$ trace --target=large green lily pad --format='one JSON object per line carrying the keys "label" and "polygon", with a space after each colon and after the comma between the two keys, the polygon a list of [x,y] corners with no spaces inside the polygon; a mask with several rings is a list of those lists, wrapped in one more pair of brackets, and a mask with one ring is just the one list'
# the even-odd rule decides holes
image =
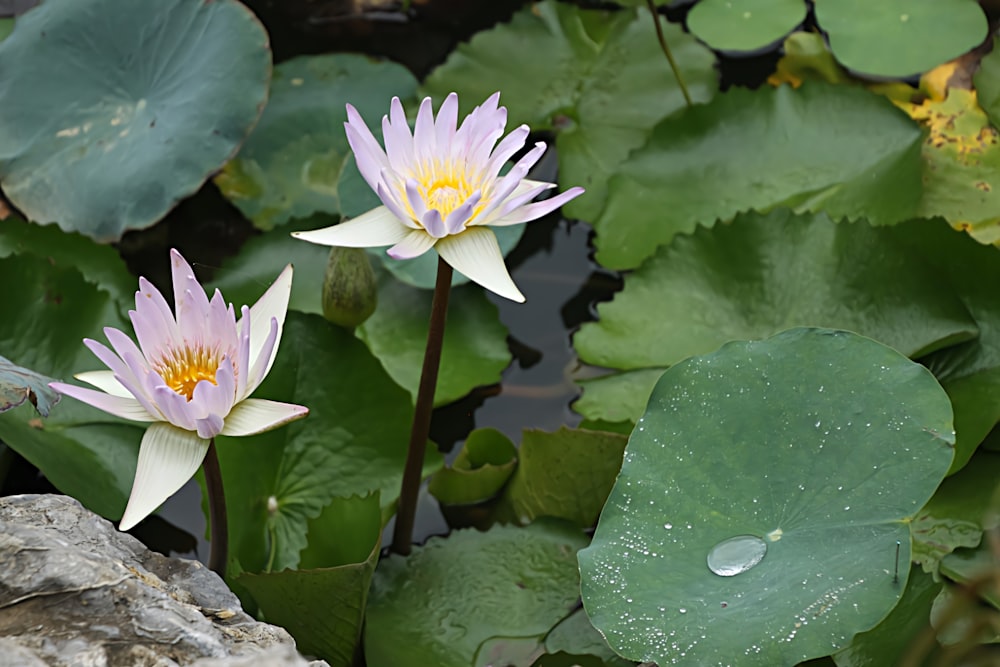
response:
{"label": "large green lily pad", "polygon": [[121,2],[117,0],[49,0],[18,18],[13,34],[0,43],[0,172],[4,193],[28,218],[41,223],[57,222],[64,230],[81,232],[101,241],[117,240],[125,230],[144,228],[156,222],[179,200],[193,192],[235,152],[251,130],[266,102],[271,60],[267,33],[249,10],[234,0],[160,0],[156,2]]}
{"label": "large green lily pad", "polygon": [[942,584],[915,566],[910,573],[905,590],[898,604],[886,618],[871,630],[856,635],[848,648],[833,655],[833,659],[838,667],[881,667],[898,664],[898,660],[927,629],[927,621],[935,598],[942,588]]}
{"label": "large green lily pad", "polygon": [[545,635],[574,609],[579,596],[579,575],[576,564],[576,553],[587,541],[581,532],[564,523],[538,522],[526,527],[498,526],[484,533],[471,529],[454,531],[446,538],[432,538],[406,558],[393,556],[379,563],[372,585],[364,637],[367,664],[401,667],[485,667],[491,664],[530,666],[542,649]]}
{"label": "large green lily pad", "polygon": [[935,276],[923,254],[899,245],[898,236],[887,229],[874,228],[864,222],[834,223],[823,213],[798,216],[781,209],[767,215],[747,214],[738,216],[731,224],[699,229],[692,235],[679,236],[625,279],[625,287],[611,302],[598,304],[599,321],[585,324],[573,339],[582,360],[592,364],[635,372],[589,380],[584,385],[584,397],[574,408],[591,419],[635,420],[644,408],[649,391],[662,369],[692,355],[705,353],[730,340],[763,338],[791,326],[827,326],[855,331],[889,345],[912,357],[976,337],[977,326],[953,287]]}
{"label": "large green lily pad", "polygon": [[815,5],[816,20],[827,35],[832,53],[845,67],[858,73],[877,77],[902,78],[925,72],[974,48],[987,37],[988,26],[986,17],[977,0],[879,0],[876,4],[866,0],[823,0]]}
{"label": "large green lily pad", "polygon": [[[382,505],[391,505],[398,496],[413,409],[406,392],[394,384],[359,340],[318,316],[289,311],[284,329],[282,344],[271,372],[254,396],[309,406],[309,417],[273,431],[249,437],[220,437],[216,439],[229,509],[230,554],[244,572],[275,571],[298,566],[302,550],[307,546],[309,521],[316,518],[334,498],[380,492]],[[425,471],[428,475],[441,464],[441,457],[433,448],[428,451]]]}
{"label": "large green lily pad", "polygon": [[696,106],[658,124],[646,144],[617,168],[609,183],[607,204],[594,222],[598,262],[612,269],[632,269],[677,234],[692,232],[697,225],[710,225],[748,210],[767,211],[781,206],[806,211],[825,211],[833,218],[865,218],[874,224],[894,224],[914,216],[921,189],[921,130],[885,98],[860,88],[808,82],[796,90],[788,86],[753,91],[734,88],[705,105]]}
{"label": "large green lily pad", "polygon": [[714,49],[731,52],[753,52],[773,45],[802,23],[807,13],[807,6],[803,0],[752,0],[734,3],[730,0],[701,0],[692,8],[687,17],[687,24],[692,33]]}
{"label": "large green lily pad", "polygon": [[[610,12],[581,9],[570,4],[547,0],[527,6],[508,22],[478,34],[452,52],[447,61],[428,76],[423,88],[438,99],[456,90],[465,113],[497,90],[502,91],[501,102],[509,108],[508,128],[524,123],[534,129],[555,131],[559,162],[559,178],[562,189],[580,184],[588,191],[562,208],[567,216],[591,220],[602,208],[608,178],[632,150],[642,145],[657,122],[685,106],[683,94],[661,51],[651,17],[645,9]],[[714,55],[676,25],[664,22],[663,29],[694,102],[708,101],[717,89]]]}
{"label": "large green lily pad", "polygon": [[275,67],[268,106],[244,147],[215,179],[216,186],[260,229],[269,229],[295,218],[301,218],[318,213],[355,216],[381,204],[358,172],[345,135],[346,103],[352,104],[376,133],[380,136],[380,118],[387,113],[389,100],[395,95],[405,100],[413,96],[418,82],[402,65],[353,54],[329,54],[294,58]]}
{"label": "large green lily pad", "polygon": [[910,562],[909,522],[932,494],[951,464],[953,436],[949,398],[926,369],[879,343],[847,332],[817,329],[792,329],[760,342],[732,342],[714,353],[684,361],[666,370],[629,442],[621,472],[603,512],[591,546],[580,552],[583,602],[592,621],[618,653],[633,660],[696,665],[726,663],[737,657],[745,665],[794,664],[847,646],[853,635],[874,626],[894,607],[906,586],[907,567],[893,577],[897,543],[902,564]]}

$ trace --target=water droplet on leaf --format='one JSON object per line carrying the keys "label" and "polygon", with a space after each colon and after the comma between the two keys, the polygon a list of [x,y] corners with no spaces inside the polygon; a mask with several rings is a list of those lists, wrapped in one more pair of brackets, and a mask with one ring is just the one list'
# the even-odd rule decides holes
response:
{"label": "water droplet on leaf", "polygon": [[734,576],[749,570],[761,562],[767,551],[767,545],[762,539],[751,535],[740,535],[721,541],[710,550],[707,559],[708,568],[714,573],[720,576]]}

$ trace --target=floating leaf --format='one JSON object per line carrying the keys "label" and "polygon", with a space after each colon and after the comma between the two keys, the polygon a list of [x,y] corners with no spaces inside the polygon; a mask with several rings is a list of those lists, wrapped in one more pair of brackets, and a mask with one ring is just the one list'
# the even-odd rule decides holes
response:
{"label": "floating leaf", "polygon": [[[367,664],[403,667],[467,667],[478,664],[516,664],[509,659],[512,654],[522,657],[539,651],[548,631],[571,612],[579,596],[579,577],[575,554],[587,541],[581,532],[563,523],[541,522],[526,527],[498,526],[484,533],[471,529],[454,531],[446,538],[432,538],[423,546],[416,547],[408,558],[393,556],[380,562],[373,580],[364,637]],[[475,591],[489,591],[489,595],[478,595]]]}
{"label": "floating leaf", "polygon": [[975,547],[980,544],[983,530],[983,519],[995,491],[1000,490],[1000,455],[983,452],[975,456],[971,462],[956,474],[944,481],[929,502],[919,512],[911,525],[911,531],[914,541],[912,559],[923,567],[924,571],[937,576],[939,562],[945,556],[960,547]]}
{"label": "floating leaf", "polygon": [[782,46],[782,55],[777,64],[775,72],[768,77],[768,83],[775,86],[788,83],[797,89],[806,80],[817,80],[832,84],[848,83],[851,77],[836,63],[828,49],[822,35],[811,32],[794,32],[785,39]]}
{"label": "floating leaf", "polygon": [[[454,289],[451,296],[435,404],[442,405],[462,397],[478,386],[499,383],[501,371],[509,365],[511,357],[507,344],[507,330],[500,321],[497,308],[489,301],[481,288],[469,285]],[[322,314],[321,291],[330,248],[297,240],[288,235],[289,228],[322,226],[322,222],[306,220],[268,232],[247,242],[238,256],[224,263],[210,287],[221,289],[227,300],[237,303],[252,303],[288,262],[295,264],[295,274],[289,308],[307,313]],[[415,396],[425,347],[432,293],[397,282],[386,271],[375,267],[379,283],[378,306],[373,316],[355,331],[380,361],[393,379]]]}
{"label": "floating leaf", "polygon": [[1000,567],[1000,560],[994,550],[994,545],[984,540],[976,549],[959,549],[943,558],[941,562],[940,572],[953,581],[962,585],[976,585],[976,590],[984,599],[1000,611],[1000,590],[995,586],[981,586],[977,583],[990,577],[996,577]]}
{"label": "floating leaf", "polygon": [[575,655],[595,656],[600,659],[601,664],[607,667],[632,667],[633,663],[622,658],[612,651],[603,637],[592,625],[583,609],[579,609],[554,628],[545,639],[545,648],[551,655],[560,651],[568,654]]}
{"label": "floating leaf", "polygon": [[1000,49],[996,48],[996,41],[990,53],[983,57],[973,78],[979,104],[989,117],[994,126],[1000,126]]}
{"label": "floating leaf", "polygon": [[976,101],[976,92],[959,88],[945,90],[946,99],[928,98],[919,103],[902,102],[897,105],[929,130],[922,152],[925,163],[924,189],[918,212],[921,217],[943,217],[956,228],[965,230],[982,243],[1000,242],[1000,157],[1000,136]]}
{"label": "floating leaf", "polygon": [[113,247],[96,243],[82,234],[64,232],[55,227],[31,224],[15,216],[7,216],[0,225],[0,258],[16,255],[31,255],[64,267],[76,267],[83,275],[84,279],[106,292],[122,305],[132,301],[136,290],[136,282]]}
{"label": "floating leaf", "polygon": [[922,360],[935,374],[951,398],[954,410],[957,436],[956,453],[951,472],[962,469],[979,444],[1000,420],[1000,295],[994,287],[1000,280],[1000,254],[995,247],[980,245],[964,234],[956,233],[939,220],[920,220],[890,230],[900,244],[918,252],[932,268],[941,283],[948,283],[974,318],[980,331],[980,336],[973,340],[943,349]]}
{"label": "floating leaf", "polygon": [[731,224],[699,229],[689,236],[680,236],[625,279],[625,287],[611,302],[598,305],[599,321],[585,324],[573,339],[582,361],[616,369],[647,369],[623,377],[611,376],[587,381],[575,409],[591,419],[635,419],[644,408],[653,382],[662,369],[692,355],[705,353],[730,340],[763,338],[792,326],[825,326],[852,330],[880,341],[914,357],[973,337],[978,329],[952,286],[936,277],[921,254],[900,246],[897,234],[863,223],[833,223],[823,214],[797,216],[781,209],[767,215],[747,214],[738,216]]}
{"label": "floating leaf", "polygon": [[573,403],[574,410],[592,420],[600,420],[612,423],[628,422],[633,424],[638,420],[645,408],[645,403],[665,368],[647,368],[637,370],[626,371],[579,381],[584,394]]}
{"label": "floating leaf", "polygon": [[430,481],[428,491],[441,503],[447,505],[468,505],[483,502],[495,496],[507,481],[517,465],[517,450],[511,441],[498,430],[489,428],[475,430],[470,433],[453,464],[437,472]]}
{"label": "floating leaf", "polygon": [[[398,496],[413,410],[407,394],[393,383],[359,340],[317,316],[289,311],[283,332],[282,344],[271,372],[254,396],[306,405],[312,411],[306,419],[259,435],[238,438],[220,437],[216,439],[230,513],[229,531],[232,556],[244,572],[274,571],[299,566],[300,552],[306,547],[308,526],[334,498],[380,491],[382,504],[391,505]],[[425,474],[440,466],[440,456],[432,449],[425,460]]]}
{"label": "floating leaf", "polygon": [[381,524],[378,494],[366,497],[336,498],[308,525],[308,545],[301,555],[301,569],[255,574],[242,572],[235,581],[248,590],[270,622],[282,626],[292,634],[300,651],[317,656],[329,662],[332,667],[348,667],[352,665],[356,648],[359,643],[370,583],[378,558]]}
{"label": "floating leaf", "polygon": [[[101,368],[101,364],[81,342],[84,337],[103,339],[102,326],[123,327],[118,308],[106,292],[98,289],[75,268],[69,258],[43,259],[27,254],[0,259],[0,282],[18,287],[7,290],[0,304],[0,348],[13,361],[55,378],[70,378],[74,373]],[[62,400],[52,411],[48,419],[40,420],[33,409],[25,406],[0,415],[0,439],[38,468],[60,491],[76,498],[92,511],[113,520],[121,516],[132,484],[143,427],[117,418],[75,400]],[[87,265],[91,257],[81,257],[81,263]]]}
{"label": "floating leaf", "polygon": [[497,509],[497,514],[507,520],[527,523],[539,517],[552,517],[568,520],[584,529],[594,525],[614,482],[620,466],[626,438],[619,434],[564,428],[551,434],[537,430],[525,430],[519,452],[518,466],[504,492]]}
{"label": "floating leaf", "polygon": [[[582,185],[588,192],[563,208],[567,216],[591,219],[601,210],[608,177],[632,150],[643,144],[655,124],[685,105],[681,90],[661,51],[648,10],[628,10],[615,12],[584,10],[569,4],[547,0],[530,5],[514,15],[511,21],[475,35],[468,43],[459,45],[444,64],[431,73],[423,85],[429,94],[441,98],[456,90],[465,112],[499,89],[509,112],[509,126],[526,123],[534,130],[553,130],[556,134],[560,182],[565,186]],[[697,103],[710,99],[717,87],[713,55],[675,24],[666,23],[663,30],[691,95]]]}
{"label": "floating leaf", "polygon": [[607,205],[595,221],[597,260],[606,267],[617,269],[634,268],[675,235],[751,209],[765,211],[779,207],[826,212],[834,218],[866,218],[874,224],[893,224],[914,216],[920,187],[920,130],[887,100],[864,89],[809,82],[796,91],[787,86],[753,91],[734,88],[704,106],[696,106],[658,124],[647,144],[620,166],[609,183]]}
{"label": "floating leaf", "polygon": [[915,567],[911,571],[902,597],[890,614],[871,630],[858,634],[847,648],[832,655],[837,667],[882,667],[895,664],[917,638],[926,631],[927,621],[932,605],[942,586],[926,573]]}
{"label": "floating leaf", "polygon": [[30,401],[31,404],[42,417],[47,417],[51,409],[60,399],[60,395],[49,387],[48,383],[54,379],[17,365],[0,355],[0,413],[22,405],[26,401]]}
{"label": "floating leaf", "polygon": [[[434,400],[435,405],[444,405],[464,396],[477,386],[499,383],[502,371],[510,364],[511,356],[506,340],[507,330],[500,321],[497,307],[487,299],[485,291],[477,285],[465,285],[453,289],[449,298],[448,320],[445,330],[441,364]],[[433,293],[400,283],[384,271],[379,272],[379,306],[371,318],[358,328],[357,333],[397,383],[408,390],[415,400],[425,348]]]}
{"label": "floating leaf", "polygon": [[701,0],[689,12],[686,20],[689,31],[714,49],[725,52],[755,52],[773,45],[801,24],[806,17],[807,8],[803,0],[746,0],[736,3],[729,0]]}
{"label": "floating leaf", "polygon": [[236,151],[256,121],[266,101],[270,62],[267,33],[249,10],[235,0],[161,0],[157,2],[121,2],[117,0],[49,0],[19,17],[13,33],[0,43],[0,173],[0,182],[8,198],[31,219],[43,223],[57,222],[64,230],[81,232],[101,241],[117,240],[125,230],[148,227],[164,216],[178,200],[192,193]]}
{"label": "floating leaf", "polygon": [[986,17],[977,0],[880,0],[876,10],[869,0],[824,0],[815,5],[816,20],[828,37],[831,51],[841,64],[855,72],[875,77],[902,78],[925,72],[974,48],[987,37],[988,26]]}
{"label": "floating leaf", "polygon": [[388,112],[388,102],[395,95],[405,100],[414,96],[417,80],[402,65],[351,54],[329,54],[294,58],[275,67],[268,104],[259,123],[240,152],[215,179],[216,186],[258,227],[266,230],[295,218],[303,218],[317,213],[356,216],[381,204],[357,170],[345,135],[346,103],[352,104],[372,128],[379,129],[378,120]]}
{"label": "floating leaf", "polygon": [[894,582],[893,567],[896,543],[901,542],[900,562],[910,562],[909,522],[944,477],[952,458],[951,407],[944,392],[926,369],[879,343],[850,333],[818,329],[792,329],[760,342],[734,342],[709,355],[689,359],[666,370],[628,444],[622,469],[589,548],[580,552],[583,600],[591,620],[620,655],[665,664],[683,658],[692,664],[726,663],[736,656],[746,665],[793,664],[847,646],[852,636],[877,624],[897,602],[907,581],[905,569]]}

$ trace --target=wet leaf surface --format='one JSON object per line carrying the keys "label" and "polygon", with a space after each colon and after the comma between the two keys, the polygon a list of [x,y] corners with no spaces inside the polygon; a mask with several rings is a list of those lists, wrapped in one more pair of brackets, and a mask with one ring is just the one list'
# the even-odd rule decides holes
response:
{"label": "wet leaf surface", "polygon": [[[905,569],[894,582],[893,562],[897,540],[902,563],[910,562],[909,522],[938,486],[952,460],[951,408],[946,395],[926,369],[889,348],[855,334],[818,329],[792,329],[760,342],[734,342],[709,355],[691,358],[668,369],[655,388],[649,407],[630,438],[621,472],[603,512],[591,546],[580,553],[584,607],[617,653],[634,660],[704,664],[729,661],[736,655],[746,665],[791,664],[848,646],[854,634],[876,625],[897,603],[907,582]],[[860,389],[878,384],[878,395]]]}

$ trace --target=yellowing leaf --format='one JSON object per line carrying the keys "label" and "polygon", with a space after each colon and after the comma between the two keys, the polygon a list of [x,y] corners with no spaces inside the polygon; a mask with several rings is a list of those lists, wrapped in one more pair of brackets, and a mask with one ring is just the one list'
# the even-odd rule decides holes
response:
{"label": "yellowing leaf", "polygon": [[[917,103],[893,99],[894,103],[927,129],[928,135],[921,150],[924,163],[924,191],[918,213],[925,217],[942,216],[956,229],[966,230],[981,243],[997,243],[1000,239],[1000,136],[978,103],[975,91],[952,87],[946,90],[942,99],[929,98]],[[952,73],[943,66],[922,86],[934,95],[935,82],[951,79]]]}

